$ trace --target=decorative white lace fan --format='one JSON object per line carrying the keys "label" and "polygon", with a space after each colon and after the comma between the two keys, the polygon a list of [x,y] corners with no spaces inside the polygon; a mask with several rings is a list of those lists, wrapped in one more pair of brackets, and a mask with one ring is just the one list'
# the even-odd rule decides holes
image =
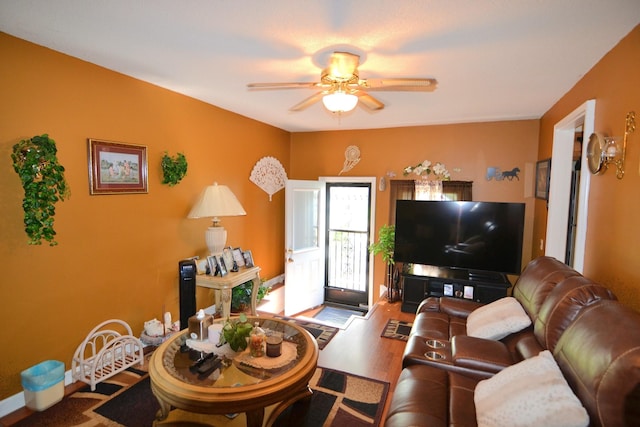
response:
{"label": "decorative white lace fan", "polygon": [[360,151],[358,147],[353,145],[347,147],[345,151],[345,160],[343,168],[338,174],[341,174],[350,170],[360,161]]}
{"label": "decorative white lace fan", "polygon": [[252,171],[249,179],[264,191],[269,194],[269,200],[272,201],[272,195],[285,187],[287,177],[286,172],[280,162],[275,157],[264,157],[257,162]]}

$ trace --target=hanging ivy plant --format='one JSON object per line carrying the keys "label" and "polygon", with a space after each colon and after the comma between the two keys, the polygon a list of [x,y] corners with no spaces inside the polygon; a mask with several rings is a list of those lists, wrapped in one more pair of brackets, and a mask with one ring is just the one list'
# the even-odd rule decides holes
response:
{"label": "hanging ivy plant", "polygon": [[55,238],[56,233],[53,227],[55,212],[55,202],[70,197],[70,190],[64,176],[64,167],[59,164],[56,156],[57,150],[55,141],[46,134],[23,140],[13,146],[13,151],[11,155],[14,169],[20,177],[24,191],[24,197],[23,202],[25,231],[29,239],[28,244],[40,245],[44,239],[51,246],[57,245]]}
{"label": "hanging ivy plant", "polygon": [[163,179],[162,183],[171,186],[178,184],[187,173],[187,160],[183,153],[179,153],[175,156],[170,156],[166,151],[162,158],[161,164],[163,172]]}

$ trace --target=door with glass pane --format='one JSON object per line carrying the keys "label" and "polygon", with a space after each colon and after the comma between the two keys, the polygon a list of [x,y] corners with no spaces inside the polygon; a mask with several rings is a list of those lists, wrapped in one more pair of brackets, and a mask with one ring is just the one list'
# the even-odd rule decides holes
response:
{"label": "door with glass pane", "polygon": [[327,210],[326,253],[326,273],[325,302],[329,302],[354,306],[367,306],[369,293],[369,258],[368,247],[370,228],[370,212],[371,183],[334,183],[328,182],[326,188]]}
{"label": "door with glass pane", "polygon": [[284,311],[286,316],[294,315],[322,304],[324,297],[324,262],[325,258],[324,229],[325,200],[324,183],[316,181],[287,180],[285,194],[285,262]]}

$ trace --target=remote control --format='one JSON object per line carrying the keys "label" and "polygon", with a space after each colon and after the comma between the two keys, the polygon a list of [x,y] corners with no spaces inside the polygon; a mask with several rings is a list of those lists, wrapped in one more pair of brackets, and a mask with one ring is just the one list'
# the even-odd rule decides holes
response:
{"label": "remote control", "polygon": [[202,379],[208,376],[221,365],[222,361],[220,358],[216,357],[215,358],[206,360],[202,365],[198,368],[199,378]]}
{"label": "remote control", "polygon": [[203,357],[198,360],[189,368],[192,373],[196,373],[203,364],[209,360],[210,360],[218,357],[213,353],[208,353]]}

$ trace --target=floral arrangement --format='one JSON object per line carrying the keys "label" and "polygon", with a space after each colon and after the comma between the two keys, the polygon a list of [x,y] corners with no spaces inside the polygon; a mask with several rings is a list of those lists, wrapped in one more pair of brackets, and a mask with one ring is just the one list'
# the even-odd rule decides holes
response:
{"label": "floral arrangement", "polygon": [[424,160],[423,162],[415,166],[409,166],[405,167],[403,171],[403,175],[406,176],[413,173],[419,176],[424,177],[431,175],[437,180],[450,180],[450,174],[443,163],[437,162],[433,164],[428,160]]}

